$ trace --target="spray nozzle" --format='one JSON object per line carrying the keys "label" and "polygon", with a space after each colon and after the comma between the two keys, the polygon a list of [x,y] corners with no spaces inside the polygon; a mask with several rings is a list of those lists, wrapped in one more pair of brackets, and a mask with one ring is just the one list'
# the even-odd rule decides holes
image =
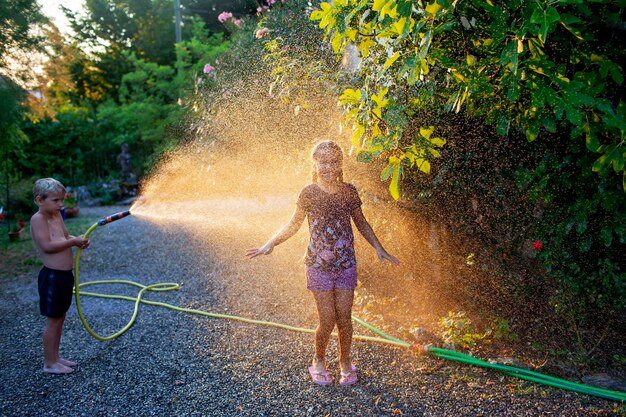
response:
{"label": "spray nozzle", "polygon": [[120,212],[104,218],[98,221],[98,226],[102,226],[106,224],[128,216],[131,214],[129,210],[121,212]]}

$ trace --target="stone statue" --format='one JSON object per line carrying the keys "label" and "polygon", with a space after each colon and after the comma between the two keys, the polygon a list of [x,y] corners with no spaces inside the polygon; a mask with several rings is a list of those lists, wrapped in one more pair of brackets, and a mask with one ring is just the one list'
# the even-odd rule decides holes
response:
{"label": "stone statue", "polygon": [[121,152],[117,157],[117,161],[120,166],[120,197],[129,196],[135,196],[137,193],[137,178],[132,169],[132,158],[128,144],[124,143],[121,147]]}
{"label": "stone statue", "polygon": [[132,157],[129,151],[129,145],[125,143],[121,146],[122,151],[117,157],[117,162],[119,163],[121,172],[121,180],[125,182],[134,182],[135,178],[132,168]]}

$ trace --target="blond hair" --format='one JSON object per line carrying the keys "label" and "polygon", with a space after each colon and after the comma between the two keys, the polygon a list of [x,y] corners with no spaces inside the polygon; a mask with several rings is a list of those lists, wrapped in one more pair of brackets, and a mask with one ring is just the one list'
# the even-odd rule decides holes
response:
{"label": "blond hair", "polygon": [[[312,150],[311,157],[313,161],[312,172],[312,182],[316,184],[318,180],[317,173],[315,162],[320,152],[324,150],[329,150],[337,156],[339,160],[343,160],[343,152],[340,146],[335,142],[331,140],[324,140],[317,143]],[[343,183],[343,170],[340,170],[339,180]]]}
{"label": "blond hair", "polygon": [[35,198],[38,196],[42,197],[42,199],[46,199],[49,194],[54,193],[66,193],[66,188],[58,180],[51,178],[43,178],[36,181],[33,188],[33,197]]}

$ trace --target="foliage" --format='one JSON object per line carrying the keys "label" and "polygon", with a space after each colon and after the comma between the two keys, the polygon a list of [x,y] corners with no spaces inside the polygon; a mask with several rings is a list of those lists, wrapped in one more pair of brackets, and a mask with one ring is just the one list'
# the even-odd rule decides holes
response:
{"label": "foliage", "polygon": [[39,6],[36,0],[3,0],[0,4],[0,74],[5,73],[15,76],[14,68],[10,68],[11,63],[9,58],[19,51],[26,51],[31,52],[42,49],[42,37],[32,30],[34,26],[40,25],[46,22],[47,19],[41,14]]}
{"label": "foliage", "polygon": [[495,339],[515,342],[519,341],[519,336],[515,333],[511,331],[510,325],[508,320],[500,318],[497,318],[494,322],[491,329],[487,332],[486,336],[491,336]]}
{"label": "foliage", "polygon": [[[46,68],[55,78],[46,92],[50,99],[49,111],[30,117],[21,124],[30,139],[30,145],[13,147],[22,154],[15,168],[23,176],[53,176],[68,185],[86,184],[118,174],[119,168],[116,158],[122,144],[129,144],[132,153],[135,173],[141,175],[149,170],[154,160],[180,138],[179,125],[187,109],[180,98],[196,87],[197,73],[209,62],[215,64],[216,57],[229,47],[222,34],[209,34],[200,20],[191,18],[190,38],[176,45],[177,60],[173,55],[175,49],[173,43],[168,46],[171,50],[170,61],[164,64],[158,62],[162,57],[151,56],[139,46],[119,47],[113,54],[96,52],[88,55],[75,44],[67,44],[52,31],[51,61]],[[79,37],[85,42],[104,31],[103,27],[89,28],[87,16],[81,20],[85,30]],[[109,16],[98,24],[110,25],[114,15],[128,12],[98,10],[88,16]],[[154,20],[143,22],[140,29],[129,27],[124,30],[148,30],[145,26],[160,28],[157,16]],[[100,8],[103,3],[95,1],[90,7]],[[107,65],[115,65],[115,72],[108,71]],[[115,21],[118,26],[125,24],[123,19]],[[112,39],[123,43],[116,34]],[[155,9],[164,2],[155,2]],[[141,19],[151,17],[151,11]]]}
{"label": "foliage", "polygon": [[[606,0],[591,2],[570,1],[546,2],[519,0],[503,3],[484,1],[343,0],[321,4],[321,9],[311,13],[338,56],[351,44],[357,47],[361,61],[360,78],[339,97],[354,128],[353,142],[361,160],[387,159],[381,177],[390,182],[390,195],[399,199],[401,178],[414,201],[435,202],[453,225],[464,225],[471,233],[486,234],[507,251],[515,251],[524,241],[541,239],[544,249],[536,254],[559,289],[552,301],[555,308],[567,317],[571,328],[579,334],[582,327],[608,326],[611,318],[625,307],[626,278],[625,249],[626,178],[624,168],[626,120],[623,77],[624,49],[619,45],[623,32],[620,14],[626,3]],[[421,171],[434,174],[431,178],[414,174]],[[601,314],[609,318],[609,322],[595,319]]]}
{"label": "foliage", "polygon": [[466,317],[466,313],[461,311],[462,312],[448,312],[448,316],[440,318],[439,324],[442,329],[442,338],[444,342],[456,346],[467,349],[471,349],[475,346],[477,341],[483,339],[485,335],[477,333],[473,329],[471,320]]}
{"label": "foliage", "polygon": [[342,96],[343,103],[351,109],[347,116],[354,121],[354,144],[361,147],[361,151],[378,155],[392,149],[387,170],[393,171],[391,192],[397,199],[399,195],[397,183],[403,168],[411,168],[429,172],[423,162],[439,154],[409,118],[420,111],[443,112],[460,112],[462,108],[475,117],[483,118],[504,136],[519,128],[531,142],[545,132],[568,132],[573,140],[582,140],[597,158],[589,168],[606,176],[611,167],[616,174],[624,175],[624,105],[621,100],[623,77],[619,64],[624,53],[622,47],[606,47],[619,38],[618,29],[605,27],[607,22],[619,23],[620,5],[608,0],[591,3],[570,1],[544,4],[534,1],[518,0],[501,5],[487,1],[455,2],[444,0],[426,2],[405,0],[345,0],[324,4],[311,16],[326,33],[334,50],[340,54],[349,43],[356,44],[363,60],[362,83],[358,89],[347,89]]}
{"label": "foliage", "polygon": [[[33,182],[25,179],[20,180],[10,177],[9,189],[8,192],[10,199],[7,204],[6,195],[4,192],[0,194],[0,207],[4,208],[4,214],[7,220],[10,224],[18,219],[30,218],[33,212],[36,207],[33,201],[32,190]],[[7,183],[1,181],[0,187],[5,188]]]}

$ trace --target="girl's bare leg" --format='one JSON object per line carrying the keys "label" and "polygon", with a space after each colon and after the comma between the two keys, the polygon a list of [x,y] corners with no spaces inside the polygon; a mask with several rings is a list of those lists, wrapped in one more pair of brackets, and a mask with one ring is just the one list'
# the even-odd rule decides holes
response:
{"label": "girl's bare leg", "polygon": [[339,359],[341,371],[346,373],[351,371],[352,362],[351,361],[351,348],[353,332],[352,319],[351,317],[354,294],[354,289],[335,289],[335,309],[337,317],[337,324],[339,336],[339,349],[340,355]]}
{"label": "girl's bare leg", "polygon": [[336,322],[335,303],[335,299],[333,291],[328,291],[318,292],[312,291],[313,295],[315,299],[318,312],[319,322],[315,332],[315,354],[312,365],[318,372],[322,372],[326,370],[325,363],[325,356],[327,347]]}

